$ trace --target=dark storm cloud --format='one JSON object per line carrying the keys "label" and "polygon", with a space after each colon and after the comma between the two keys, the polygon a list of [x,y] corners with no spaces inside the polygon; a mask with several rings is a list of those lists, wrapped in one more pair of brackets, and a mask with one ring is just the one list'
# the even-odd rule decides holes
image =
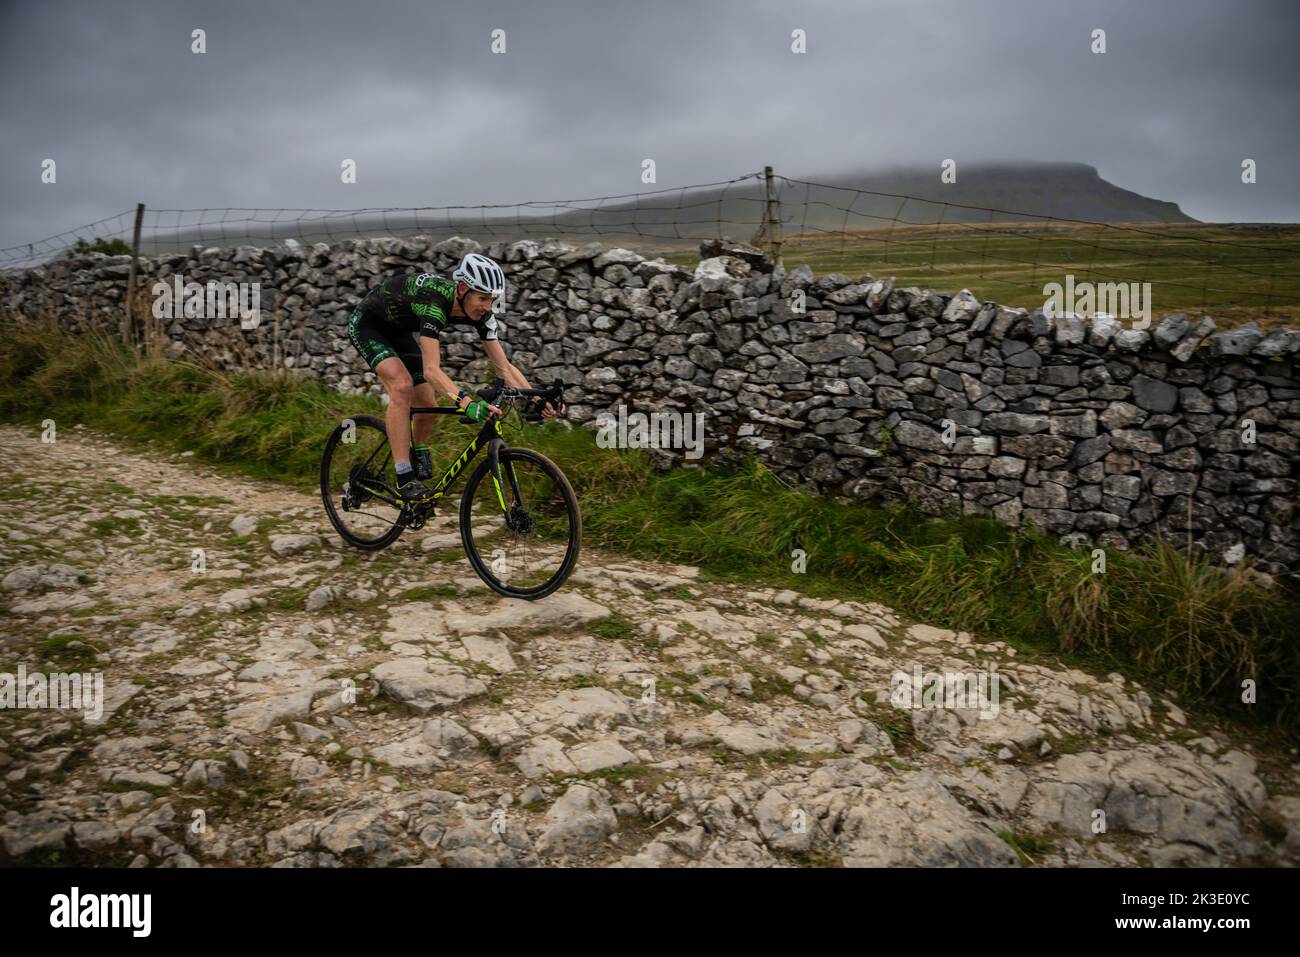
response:
{"label": "dark storm cloud", "polygon": [[[656,159],[660,187],[727,179],[772,164],[785,175],[804,177],[908,163],[1022,159],[1083,161],[1122,187],[1176,203],[1197,219],[1300,220],[1297,26],[1300,6],[1287,0],[1102,2],[935,0],[818,3],[661,0],[644,3],[261,2],[252,3],[10,3],[0,6],[0,191],[5,208],[0,247],[30,240],[147,202],[150,207],[351,207],[501,203],[639,191],[640,160]],[[1240,184],[1240,161],[1247,156],[1259,162],[1259,184]],[[358,161],[358,184],[341,185],[338,166],[345,157]],[[40,162],[50,156],[58,162],[58,185],[40,184]],[[507,30],[508,54],[489,53],[490,31]],[[190,30],[207,30],[208,53],[190,54]],[[790,31],[807,30],[808,54],[790,54]],[[1089,33],[1106,29],[1108,53],[1089,53]]]}

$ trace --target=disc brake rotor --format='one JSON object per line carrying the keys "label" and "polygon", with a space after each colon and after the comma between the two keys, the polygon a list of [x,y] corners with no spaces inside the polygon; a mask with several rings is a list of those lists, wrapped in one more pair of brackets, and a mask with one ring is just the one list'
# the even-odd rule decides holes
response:
{"label": "disc brake rotor", "polygon": [[516,503],[508,512],[505,519],[507,527],[517,534],[528,534],[534,529],[534,520],[525,507]]}

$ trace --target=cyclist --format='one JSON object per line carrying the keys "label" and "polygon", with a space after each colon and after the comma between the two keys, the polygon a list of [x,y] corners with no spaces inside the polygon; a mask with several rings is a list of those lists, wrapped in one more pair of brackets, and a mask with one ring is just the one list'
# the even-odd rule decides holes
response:
{"label": "cyclist", "polygon": [[[370,291],[352,312],[347,326],[351,342],[379,378],[388,396],[386,429],[398,477],[398,492],[403,501],[423,501],[433,493],[421,480],[433,476],[428,442],[436,416],[424,413],[414,417],[415,463],[411,464],[411,406],[435,406],[439,393],[450,397],[470,420],[478,422],[501,410],[460,390],[440,366],[439,334],[450,325],[473,325],[498,376],[510,387],[531,388],[526,378],[508,359],[499,340],[501,327],[493,310],[494,300],[504,304],[506,285],[504,273],[496,261],[474,252],[464,256],[449,281],[429,273],[391,277]],[[541,412],[545,420],[565,411],[563,404],[558,411],[548,401]]]}

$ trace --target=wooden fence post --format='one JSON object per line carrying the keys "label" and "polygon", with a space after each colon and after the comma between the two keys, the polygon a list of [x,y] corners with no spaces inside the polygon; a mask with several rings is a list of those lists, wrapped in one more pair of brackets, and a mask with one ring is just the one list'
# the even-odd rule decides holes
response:
{"label": "wooden fence post", "polygon": [[128,285],[125,304],[125,313],[123,317],[121,331],[122,341],[125,346],[130,347],[132,343],[133,307],[136,279],[137,259],[139,255],[140,237],[145,206],[142,202],[137,205],[134,225],[131,260],[128,277]]}
{"label": "wooden fence post", "polygon": [[781,255],[782,242],[780,228],[779,204],[774,187],[774,175],[773,166],[765,166],[766,214],[768,230],[773,249],[773,257],[775,265],[784,270]]}

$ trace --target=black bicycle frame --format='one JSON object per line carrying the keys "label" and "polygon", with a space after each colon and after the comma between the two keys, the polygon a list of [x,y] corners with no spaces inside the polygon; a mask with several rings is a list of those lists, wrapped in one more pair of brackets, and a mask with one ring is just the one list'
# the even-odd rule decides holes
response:
{"label": "black bicycle frame", "polygon": [[[493,415],[455,461],[453,461],[433,488],[433,495],[428,504],[436,502],[442,497],[460,472],[472,461],[480,449],[487,446],[491,474],[503,513],[507,509],[501,491],[501,478],[499,466],[499,450],[506,445],[501,432],[500,418]],[[462,414],[459,408],[441,406],[437,407],[413,407],[409,410],[412,416],[419,414]],[[512,471],[511,484],[515,501],[519,501],[519,491]]]}
{"label": "black bicycle frame", "polygon": [[[420,504],[427,506],[436,503],[444,494],[457,476],[486,444],[488,450],[491,473],[501,510],[506,511],[505,499],[501,493],[501,476],[499,464],[499,450],[506,445],[501,432],[500,418],[494,416],[485,422],[481,430],[444,473],[432,491],[433,496]],[[460,414],[460,409],[449,407],[412,407],[409,414]],[[378,493],[372,488],[369,493],[397,508],[401,508],[401,502]],[[521,500],[517,480],[512,471],[510,475],[510,485],[516,501]],[[375,451],[365,465],[369,466],[371,459],[390,444],[385,440]],[[391,492],[387,484],[380,481],[384,488]]]}
{"label": "black bicycle frame", "polygon": [[[486,444],[488,449],[490,472],[499,503],[504,514],[507,509],[502,491],[498,452],[506,445],[502,435],[499,416],[493,415],[485,423],[483,428],[455,461],[451,464],[433,489],[431,497],[421,504],[431,505],[440,499],[459,473]],[[561,398],[561,381],[557,378],[550,390],[520,389],[508,389],[511,397],[526,396],[559,403]],[[411,417],[422,414],[445,415],[464,415],[459,407],[436,406],[432,407],[413,407],[408,410]],[[479,398],[490,402],[495,401],[500,394],[504,384],[498,380],[497,384],[475,393]],[[509,475],[513,499],[517,504],[522,498],[513,468]],[[404,507],[401,503],[378,493],[371,489],[366,491],[398,509]],[[362,467],[367,469],[373,459],[389,442],[375,449],[370,459]],[[394,491],[380,480],[386,491]]]}

